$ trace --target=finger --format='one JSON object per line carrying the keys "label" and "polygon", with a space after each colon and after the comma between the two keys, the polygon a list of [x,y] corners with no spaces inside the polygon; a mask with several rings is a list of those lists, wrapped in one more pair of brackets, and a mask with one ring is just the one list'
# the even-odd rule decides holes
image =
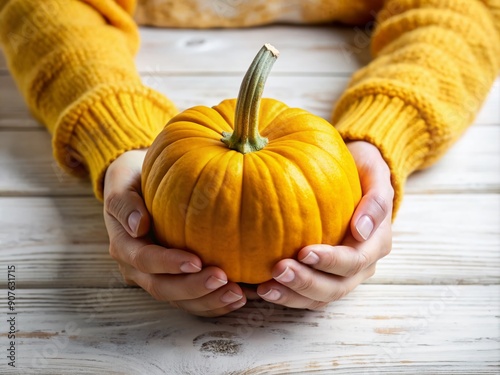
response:
{"label": "finger", "polygon": [[368,194],[363,196],[355,211],[351,220],[351,233],[356,240],[361,242],[368,240],[374,231],[378,228],[385,218],[390,214],[392,207],[388,202],[388,199],[382,195],[390,196],[390,188],[385,188],[381,189],[370,185]]}
{"label": "finger", "polygon": [[240,308],[246,304],[246,299],[244,294],[240,287],[235,283],[229,283],[218,290],[197,299],[184,300],[180,301],[176,301],[172,304],[183,310],[197,315],[210,317],[223,315]]}
{"label": "finger", "polygon": [[369,267],[377,261],[390,253],[392,246],[392,233],[390,217],[387,217],[378,230],[370,239],[362,243],[358,242],[350,235],[347,236],[342,245],[337,246],[333,246],[321,244],[307,246],[300,250],[297,256],[299,261],[313,268],[327,273],[345,277],[352,276]]}
{"label": "finger", "polygon": [[297,269],[292,269],[297,273],[297,277],[291,282],[281,283],[276,280],[270,281],[260,285],[258,289],[258,293],[264,300],[293,308],[302,308],[314,310],[320,309],[330,302],[338,300],[344,297],[353,290],[361,283],[375,274],[375,263],[373,265],[352,277],[346,278],[326,274],[318,275],[319,271],[309,269],[309,273],[303,274]]}
{"label": "finger", "polygon": [[200,271],[202,267],[202,263],[199,257],[194,254],[183,250],[166,248],[154,244],[146,238],[141,238],[135,239],[130,236],[113,217],[105,216],[106,225],[110,234],[110,242],[109,251],[111,256],[120,263],[127,264],[144,273],[155,274],[166,274],[195,273]]}
{"label": "finger", "polygon": [[147,235],[150,225],[150,218],[140,193],[140,178],[141,166],[140,161],[132,157],[131,152],[122,155],[123,159],[118,160],[109,167],[105,175],[104,196],[104,209],[106,213],[114,217],[133,238]]}
{"label": "finger", "polygon": [[156,299],[162,301],[177,301],[200,298],[222,287],[228,283],[226,274],[220,269],[215,267],[208,267],[197,273],[180,275],[170,275],[148,274],[139,271],[133,268],[128,268],[124,277],[132,280],[140,286]]}
{"label": "finger", "polygon": [[375,261],[372,256],[364,251],[348,246],[334,246],[319,244],[317,245],[311,245],[301,249],[298,255],[298,259],[305,264],[314,261],[314,264],[309,264],[318,270],[335,275],[346,277],[351,276],[359,272],[363,269],[369,266]]}
{"label": "finger", "polygon": [[387,216],[392,215],[392,207],[394,195],[394,191],[391,182],[391,175],[389,167],[376,147],[366,142],[353,142],[348,144],[348,147],[353,156],[358,169],[363,196],[356,209],[351,220],[351,231],[354,238],[358,241],[366,241],[376,230]]}

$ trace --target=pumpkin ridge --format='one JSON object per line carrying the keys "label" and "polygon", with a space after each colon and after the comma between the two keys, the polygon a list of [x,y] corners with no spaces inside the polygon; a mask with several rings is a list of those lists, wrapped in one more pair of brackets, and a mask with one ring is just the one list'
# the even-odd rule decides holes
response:
{"label": "pumpkin ridge", "polygon": [[[153,202],[156,196],[158,190],[167,176],[169,171],[179,162],[190,153],[194,151],[199,150],[210,147],[215,147],[212,145],[208,145],[206,146],[189,150],[182,155],[171,164],[166,172],[157,180],[156,178],[152,179],[151,173],[148,174],[148,178],[147,183],[150,187],[149,189],[149,193],[151,196],[150,202]],[[162,169],[157,166],[157,164],[162,165],[166,162],[163,159],[164,155],[169,151],[168,149],[171,143],[163,148],[156,158],[151,166],[151,170],[156,170],[161,171]],[[151,211],[150,213],[153,217],[153,206],[151,203]],[[153,173],[153,177],[155,176]]]}
{"label": "pumpkin ridge", "polygon": [[[359,190],[355,187],[353,187],[351,179],[348,172],[346,170],[346,165],[339,162],[337,156],[332,154],[323,148],[316,144],[302,141],[300,140],[296,140],[293,142],[301,142],[306,144],[311,145],[321,150],[329,155],[333,162],[339,167],[343,174],[343,176],[348,182],[351,189],[348,190],[351,196],[354,209],[357,205],[356,198],[354,191]],[[353,164],[355,165],[354,159],[347,148],[346,154],[350,157]],[[356,169],[356,173],[358,173],[357,168]],[[302,150],[304,148],[299,148]],[[344,160],[346,158],[343,156]]]}
{"label": "pumpkin ridge", "polygon": [[[267,163],[262,159],[270,155],[265,153],[261,153],[257,152],[254,158],[254,165],[258,166],[257,165],[256,160],[261,165],[258,168],[259,174],[259,178],[269,181],[269,188],[268,193],[272,192],[273,196],[269,198],[272,201],[278,201],[279,195],[277,191],[277,187],[279,189],[274,178],[273,172],[268,163]],[[277,204],[279,211],[279,221],[276,226],[282,233],[274,233],[277,235],[274,237],[281,237],[281,240],[279,244],[277,244],[277,249],[279,249],[280,253],[279,259],[283,253],[284,245],[285,241],[283,236],[286,234],[283,216],[284,212],[281,204]],[[266,226],[266,216],[263,221],[263,225]],[[266,172],[270,178],[262,174]]]}
{"label": "pumpkin ridge", "polygon": [[[215,180],[210,176],[215,176],[218,170],[222,172],[219,176],[220,181],[219,186],[213,186],[213,189],[217,192],[215,196],[209,196],[210,192],[207,193],[207,190],[201,191],[204,198],[210,200],[206,207],[201,208],[204,212],[208,212],[210,215],[202,215],[205,216],[194,221],[198,224],[204,220],[212,223],[218,221],[215,208],[219,206],[223,207],[224,205],[218,203],[225,192],[223,188],[227,179],[229,164],[233,157],[232,153],[223,152],[208,160],[205,166],[199,174],[199,178],[192,190],[194,194],[202,180],[206,182],[208,176],[209,181]],[[217,246],[214,246],[214,242],[208,242],[209,239],[203,239],[204,252],[208,252],[210,249],[209,255],[213,258],[213,253]],[[190,236],[193,237],[189,241],[186,237],[186,246],[190,249],[196,251],[197,245],[196,236]],[[186,226],[187,224],[187,219],[191,216],[187,212],[186,219]],[[193,221],[191,221],[189,226],[193,226]],[[199,227],[195,230],[200,231]],[[202,256],[202,262],[205,262]],[[191,206],[191,201],[188,205]],[[222,163],[224,160],[225,164]]]}
{"label": "pumpkin ridge", "polygon": [[[215,159],[219,157],[224,156],[227,152],[227,150],[221,150],[221,152],[215,155],[205,162],[204,166],[198,173],[196,180],[193,185],[189,199],[187,201],[187,210],[185,214],[184,229],[184,242],[187,246],[187,230],[188,224],[189,212],[192,207],[191,202],[193,195],[197,188],[198,184],[209,164]],[[199,152],[199,148],[192,151]]]}
{"label": "pumpkin ridge", "polygon": [[219,136],[222,131],[225,131],[220,125],[219,121],[211,118],[210,116],[219,112],[215,112],[213,108],[205,106],[198,106],[192,107],[184,111],[188,113],[181,113],[176,121],[173,118],[166,126],[172,126],[178,123],[183,122],[187,122],[214,132]]}
{"label": "pumpkin ridge", "polygon": [[[274,194],[274,198],[277,202],[280,198],[279,189],[280,191],[279,183],[277,183],[276,177],[273,171],[279,170],[283,171],[281,164],[276,158],[274,153],[265,152],[267,150],[262,150],[264,151],[256,154],[256,158],[260,159],[260,161],[268,170]],[[280,255],[277,259],[282,258],[284,252],[286,240],[288,238],[287,233],[285,222],[285,216],[291,214],[283,209],[284,205],[282,204],[278,204],[279,209],[280,213],[280,221],[279,225],[281,229],[280,238],[281,236],[281,242],[278,247],[281,251]],[[289,197],[291,201],[287,201],[286,204],[289,205],[297,201],[297,191],[293,188],[293,198]],[[269,160],[273,161],[272,162],[272,166],[273,170],[270,168],[270,164]],[[281,178],[283,174],[280,172],[279,177]],[[295,207],[300,209],[299,204]],[[301,234],[303,228],[301,226]],[[289,183],[293,185],[291,181]],[[267,161],[263,159],[268,159]]]}
{"label": "pumpkin ridge", "polygon": [[[238,213],[239,211],[238,220],[237,228],[241,228],[242,206],[243,190],[243,185],[244,162],[245,156],[243,155],[241,162],[237,160],[236,163],[241,163],[241,171],[238,175],[240,183],[239,189],[240,193],[239,202],[239,206]],[[233,152],[235,153],[231,153],[231,158],[229,159],[228,166],[230,166],[234,163],[233,159],[239,158],[241,154],[237,152]],[[242,269],[241,257],[238,263],[236,266],[233,262],[232,267],[237,269],[238,274],[241,275]],[[242,245],[241,234],[241,229],[237,232],[238,239],[235,241],[237,244],[240,249]],[[227,173],[223,176],[226,177]]]}
{"label": "pumpkin ridge", "polygon": [[158,190],[162,191],[164,188],[164,186],[168,184],[168,179],[175,178],[175,174],[172,178],[172,174],[177,172],[174,167],[180,163],[186,158],[190,157],[192,153],[195,153],[201,149],[209,148],[214,146],[208,146],[198,149],[194,149],[190,150],[182,155],[172,163],[172,164],[159,181],[156,187],[152,186],[151,190],[154,190],[154,195],[152,195],[150,213],[153,218],[157,214],[155,208],[156,195]]}
{"label": "pumpkin ridge", "polygon": [[[277,161],[278,157],[283,159],[295,166],[296,169],[300,172],[304,179],[307,183],[309,189],[314,197],[315,207],[321,218],[324,216],[322,212],[316,192],[314,188],[314,183],[313,185],[308,177],[304,172],[303,168],[299,165],[293,160],[268,147],[265,152],[270,156],[272,156]],[[322,237],[323,229],[323,221],[319,220],[320,230],[319,232]],[[303,209],[301,204],[298,204],[298,208],[301,213],[301,217],[304,217]],[[297,202],[299,202],[296,190],[294,191],[295,197]]]}
{"label": "pumpkin ridge", "polygon": [[[328,121],[320,117],[295,108],[287,108],[276,116],[263,130],[262,134],[274,140],[278,139],[284,136],[310,131],[321,133],[328,133],[331,137],[331,130],[332,128],[336,130]],[[296,122],[303,123],[307,123],[307,126],[302,125],[299,129],[291,130],[288,124]],[[279,132],[283,127],[285,130],[281,136],[272,136],[277,132]],[[321,128],[315,125],[321,123]],[[305,117],[305,121],[301,120]]]}
{"label": "pumpkin ridge", "polygon": [[[168,144],[165,148],[169,147],[177,143],[178,142],[182,142],[182,141],[187,142],[198,141],[202,141],[199,143],[206,143],[206,146],[201,146],[204,147],[208,147],[210,146],[215,147],[219,147],[219,139],[212,138],[200,136],[196,136],[194,137],[187,137],[178,139]],[[198,149],[201,147],[195,147],[197,148],[192,148],[194,149]]]}
{"label": "pumpkin ridge", "polygon": [[[245,162],[248,157],[247,158],[244,154],[242,159],[241,174],[241,188],[240,201],[239,203],[240,207],[238,223],[238,227],[241,231],[243,219],[243,199],[245,195],[246,191],[244,182],[244,178],[246,171],[249,168],[245,168]],[[240,232],[238,237],[239,248],[241,249],[243,245],[243,236],[241,232]],[[240,258],[237,266],[239,271],[240,273],[241,271],[242,265],[241,260],[242,254],[241,256],[242,251],[239,251],[240,254],[239,257]]]}
{"label": "pumpkin ridge", "polygon": [[[267,206],[266,204],[267,200],[263,200],[268,192],[272,190],[273,197],[268,200],[276,202],[277,195],[275,185],[272,180],[272,172],[259,155],[259,151],[252,154],[245,154],[245,163],[246,177],[246,181],[267,181],[266,186],[254,186],[252,190],[257,191],[257,194],[252,194],[252,191],[246,192],[242,194],[242,203],[240,211],[240,217],[247,216],[249,212],[253,212],[258,221],[251,220],[252,225],[248,226],[248,221],[240,222],[240,227],[248,230],[250,234],[240,237],[243,250],[250,250],[250,252],[240,251],[239,256],[239,264],[241,268],[240,277],[245,280],[250,280],[255,279],[255,270],[248,267],[248,263],[253,263],[249,258],[262,251],[273,254],[273,260],[268,256],[264,256],[265,269],[270,269],[281,257],[274,256],[276,248],[274,238],[283,236],[275,231],[275,226],[268,226],[268,217],[270,213],[274,219],[276,213],[266,210]],[[252,231],[259,239],[258,244],[267,241],[265,247],[261,249],[256,249],[252,246],[256,238],[251,236]],[[283,221],[281,205],[277,205],[279,210],[279,217],[280,221],[276,227],[283,232]],[[279,249],[282,253],[284,240],[281,238],[281,245]],[[245,183],[245,175],[241,180]],[[243,205],[243,200],[248,203]],[[272,237],[268,234],[272,232]],[[259,210],[255,210],[258,206]]]}
{"label": "pumpkin ridge", "polygon": [[[320,146],[316,144],[308,144],[310,145],[324,152],[331,159],[331,163],[337,166],[340,171],[342,172],[344,180],[347,180],[349,185],[350,189],[345,189],[350,196],[354,208],[354,210],[356,206],[355,199],[350,181],[350,180],[345,169],[344,165],[338,161],[336,156],[331,154],[326,150],[320,147]],[[299,152],[303,153],[309,156],[305,151],[305,147],[304,149],[303,147],[299,149]],[[303,143],[307,144],[309,143],[304,142]],[[296,141],[299,142],[301,141]]]}
{"label": "pumpkin ridge", "polygon": [[269,98],[261,98],[261,107],[259,117],[259,130],[263,136],[267,129],[275,127],[274,123],[283,113],[288,111],[291,109],[284,103],[280,102],[275,99]]}
{"label": "pumpkin ridge", "polygon": [[[170,137],[174,138],[179,137],[178,133],[183,132],[189,133],[190,132],[195,132],[200,134],[197,136],[202,136],[217,139],[220,137],[220,134],[210,128],[204,126],[183,121],[175,124],[169,129],[169,133]],[[190,138],[194,136],[189,136],[187,137],[181,137],[184,138]]]}
{"label": "pumpkin ridge", "polygon": [[[271,134],[270,140],[270,144],[273,143],[279,142],[285,140],[289,140],[287,139],[282,139],[284,138],[294,136],[301,133],[318,133],[327,135],[330,137],[332,136],[332,132],[313,130],[315,129],[306,129],[304,130],[296,131],[284,134],[279,136],[280,137],[273,138]],[[315,144],[312,142],[308,142],[300,140],[296,140],[294,141],[310,144]]]}
{"label": "pumpkin ridge", "polygon": [[[220,115],[220,116],[228,126],[227,132],[228,131],[233,131],[234,129],[234,118],[229,118],[227,113],[224,112],[222,108],[229,103],[233,103],[234,101],[234,109],[236,106],[236,99],[226,99],[221,102],[217,105],[212,107],[212,109]],[[218,134],[220,139],[220,137],[222,133]]]}

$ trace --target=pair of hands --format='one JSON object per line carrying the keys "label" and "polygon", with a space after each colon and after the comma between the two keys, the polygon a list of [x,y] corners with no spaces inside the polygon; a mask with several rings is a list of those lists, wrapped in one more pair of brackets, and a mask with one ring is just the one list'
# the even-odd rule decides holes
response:
{"label": "pair of hands", "polygon": [[340,299],[374,274],[377,261],[390,252],[392,243],[391,223],[393,194],[389,169],[377,148],[367,142],[348,142],[348,147],[355,160],[361,180],[363,196],[352,218],[349,232],[341,245],[333,246],[319,244],[307,246],[299,251],[297,259],[284,259],[277,263],[273,270],[273,279],[258,286],[256,291],[244,288],[233,282],[229,282],[223,270],[216,267],[204,267],[197,256],[186,251],[161,247],[153,243],[147,236],[150,229],[150,218],[141,195],[141,171],[146,150],[135,150],[124,153],[109,166],[105,176],[104,191],[104,218],[110,241],[110,254],[118,262],[121,273],[128,284],[142,287],[157,300],[167,301],[179,308],[199,316],[219,316],[240,308],[246,304],[247,300],[260,298],[275,303],[294,308],[319,309],[330,302]]}

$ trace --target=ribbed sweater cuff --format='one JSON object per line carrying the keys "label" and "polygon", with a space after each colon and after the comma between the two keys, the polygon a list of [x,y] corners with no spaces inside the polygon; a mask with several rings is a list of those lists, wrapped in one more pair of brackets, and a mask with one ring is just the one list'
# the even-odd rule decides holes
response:
{"label": "ribbed sweater cuff", "polygon": [[59,119],[54,132],[53,141],[54,156],[64,170],[73,175],[82,176],[90,174],[94,192],[99,201],[103,199],[103,182],[106,170],[110,163],[123,153],[130,150],[149,147],[154,139],[172,116],[177,112],[173,104],[162,95],[144,86],[137,84],[128,85],[100,86],[85,95],[78,101],[64,111]]}
{"label": "ribbed sweater cuff", "polygon": [[334,113],[334,123],[345,141],[366,141],[377,147],[391,170],[391,182],[395,192],[393,211],[394,218],[400,205],[404,190],[404,185],[408,176],[421,165],[428,151],[429,137],[425,122],[420,116],[418,111],[412,106],[407,104],[397,97],[390,97],[380,94],[361,97],[353,102],[341,113]]}

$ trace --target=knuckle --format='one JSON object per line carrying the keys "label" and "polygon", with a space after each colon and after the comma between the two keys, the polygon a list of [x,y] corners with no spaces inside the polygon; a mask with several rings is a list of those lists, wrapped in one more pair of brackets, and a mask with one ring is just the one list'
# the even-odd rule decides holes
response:
{"label": "knuckle", "polygon": [[363,270],[368,266],[369,262],[368,258],[365,253],[362,251],[358,253],[358,254],[354,267],[353,267],[347,272],[345,276],[347,277],[351,277],[357,274]]}
{"label": "knuckle", "polygon": [[117,217],[120,211],[122,204],[122,196],[118,193],[113,191],[108,194],[106,198],[105,197],[104,205],[106,212],[112,216]]}
{"label": "knuckle", "polygon": [[386,199],[380,195],[375,195],[374,197],[373,195],[374,208],[376,212],[380,214],[380,216],[385,217],[389,212],[389,205]]}
{"label": "knuckle", "polygon": [[[333,251],[330,251],[326,257],[324,257],[325,260],[325,264],[324,264],[327,269],[329,269],[333,270],[337,268],[338,264],[338,259],[336,255]],[[319,257],[322,258],[324,258],[323,257]]]}
{"label": "knuckle", "polygon": [[144,288],[154,299],[159,301],[163,301],[165,300],[160,289],[160,283],[159,283],[157,278],[155,278],[152,274],[152,277],[148,278],[148,281]]}
{"label": "knuckle", "polygon": [[293,287],[294,290],[299,291],[303,291],[310,290],[312,287],[314,282],[312,278],[310,277],[303,277],[299,279]]}
{"label": "knuckle", "polygon": [[330,302],[339,300],[341,299],[348,294],[348,291],[345,285],[341,284],[339,284],[337,288],[331,292],[331,293],[328,299]]}
{"label": "knuckle", "polygon": [[[202,291],[195,288],[186,288],[182,290],[183,295],[185,299],[192,300],[197,298],[203,293]],[[218,290],[223,290],[222,288]]]}
{"label": "knuckle", "polygon": [[143,254],[142,248],[138,248],[131,250],[129,254],[129,263],[136,269],[142,272],[146,272],[146,267]]}

